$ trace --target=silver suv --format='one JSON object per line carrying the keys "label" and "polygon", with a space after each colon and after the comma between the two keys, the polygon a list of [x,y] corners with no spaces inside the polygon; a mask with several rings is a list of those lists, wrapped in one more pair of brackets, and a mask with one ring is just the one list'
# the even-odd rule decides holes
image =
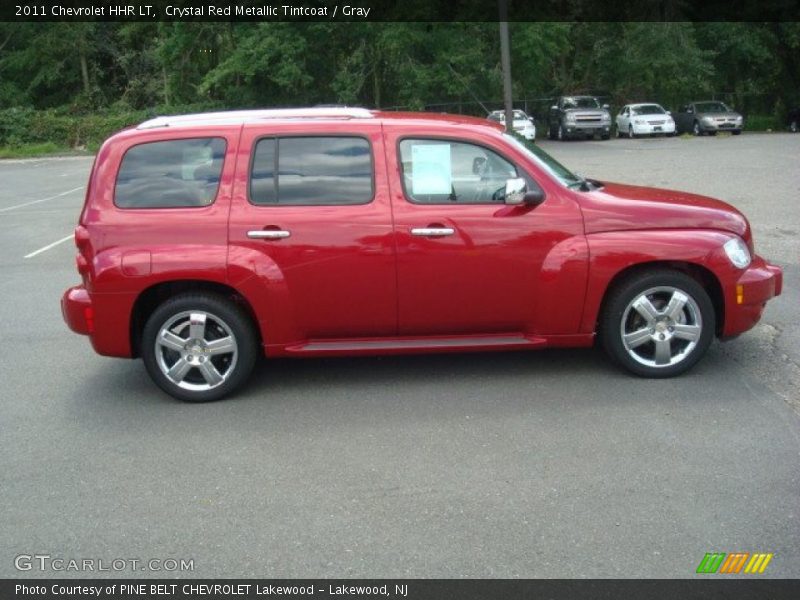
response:
{"label": "silver suv", "polygon": [[597,136],[604,140],[609,140],[611,129],[611,117],[608,104],[601,105],[597,98],[592,96],[563,96],[550,108],[548,127],[548,139],[555,139],[564,140],[578,137],[591,139]]}

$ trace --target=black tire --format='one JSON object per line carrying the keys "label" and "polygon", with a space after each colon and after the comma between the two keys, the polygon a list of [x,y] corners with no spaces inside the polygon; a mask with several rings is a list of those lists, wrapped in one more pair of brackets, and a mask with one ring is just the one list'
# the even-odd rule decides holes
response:
{"label": "black tire", "polygon": [[[604,310],[600,317],[600,337],[605,350],[613,361],[638,376],[654,378],[663,378],[675,376],[685,372],[695,365],[706,352],[714,336],[715,328],[715,312],[708,294],[696,280],[678,271],[666,270],[654,270],[637,274],[622,281],[611,290],[604,304]],[[643,297],[648,299],[649,306],[656,309],[657,320],[648,321],[632,304]],[[676,319],[666,316],[666,310],[676,291],[688,298],[676,313]],[[669,348],[669,362],[659,365],[658,346]],[[622,332],[628,332],[627,342],[631,347],[627,347]],[[683,336],[694,336],[692,340]]]}
{"label": "black tire", "polygon": [[610,139],[610,134],[604,134],[602,135],[601,136],[601,140],[603,140],[605,141]]}
{"label": "black tire", "polygon": [[714,130],[711,130],[707,132],[707,135],[712,136],[712,137],[717,135],[718,131]]}
{"label": "black tire", "polygon": [[704,135],[704,132],[697,121],[695,121],[693,125],[693,129],[692,131],[694,136],[700,136]]}
{"label": "black tire", "polygon": [[740,130],[735,130],[731,132],[733,133],[731,134],[735,135],[739,135],[743,132]]}
{"label": "black tire", "polygon": [[[169,299],[156,308],[147,321],[142,334],[141,353],[147,372],[156,384],[167,393],[180,400],[192,402],[204,402],[218,400],[231,393],[245,383],[252,372],[258,353],[258,340],[254,326],[244,309],[225,297],[216,294],[199,292],[182,294]],[[172,321],[177,321],[174,328],[184,327],[185,339],[179,330],[175,336],[185,343],[183,351],[165,346],[156,348],[157,337]],[[190,322],[200,324],[194,314],[203,315],[202,326],[202,344],[193,344],[191,335],[185,330],[186,314],[190,314]],[[178,384],[169,378],[163,369],[174,366],[181,360],[188,364],[198,361],[204,363],[186,367],[187,371]],[[215,355],[206,343],[223,341],[232,338],[234,350]],[[212,367],[222,380],[214,384],[200,371]],[[187,389],[181,385],[188,385],[198,389]]]}

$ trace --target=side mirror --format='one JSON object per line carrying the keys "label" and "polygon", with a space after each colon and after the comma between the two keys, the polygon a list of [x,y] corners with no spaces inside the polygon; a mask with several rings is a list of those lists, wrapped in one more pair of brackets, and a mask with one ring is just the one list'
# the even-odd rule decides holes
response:
{"label": "side mirror", "polygon": [[610,106],[609,104],[603,104],[603,108],[607,110],[611,107]]}
{"label": "side mirror", "polygon": [[558,106],[556,105],[552,105],[550,108],[550,109],[556,111],[554,110],[558,110]]}
{"label": "side mirror", "polygon": [[524,178],[514,178],[506,180],[505,193],[505,203],[509,205],[520,205],[525,204],[533,206],[537,206],[543,202],[545,198],[544,192],[538,189],[533,191],[528,191]]}
{"label": "side mirror", "polygon": [[671,115],[672,115],[672,111],[666,111],[666,114]]}

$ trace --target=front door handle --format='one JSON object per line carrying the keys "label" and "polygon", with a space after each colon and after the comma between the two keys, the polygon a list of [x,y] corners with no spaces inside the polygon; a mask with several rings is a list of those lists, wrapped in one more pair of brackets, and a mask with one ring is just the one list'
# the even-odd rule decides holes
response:
{"label": "front door handle", "polygon": [[289,231],[276,229],[263,229],[261,230],[252,230],[247,232],[247,237],[251,239],[266,239],[268,240],[288,238],[291,234]]}
{"label": "front door handle", "polygon": [[422,228],[411,228],[411,234],[417,236],[431,237],[438,236],[446,236],[453,235],[455,232],[454,228],[450,227],[426,227]]}

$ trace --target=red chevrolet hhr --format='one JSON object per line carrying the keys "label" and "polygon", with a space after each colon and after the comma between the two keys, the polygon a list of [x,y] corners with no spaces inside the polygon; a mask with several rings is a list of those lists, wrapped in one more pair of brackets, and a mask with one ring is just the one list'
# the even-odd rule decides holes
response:
{"label": "red chevrolet hhr", "polygon": [[639,376],[666,377],[685,372],[701,358],[714,337],[732,337],[754,327],[769,299],[781,293],[782,272],[755,254],[749,222],[736,209],[716,199],[680,192],[581,179],[537,147],[507,134],[490,121],[447,115],[375,112],[363,109],[323,108],[226,112],[156,118],[110,137],[97,154],[75,236],[81,285],[68,289],[62,299],[63,316],[72,330],[89,336],[98,354],[142,359],[155,384],[179,399],[197,401],[219,399],[245,383],[262,351],[267,357],[501,350],[592,345],[598,337],[613,360]]}

